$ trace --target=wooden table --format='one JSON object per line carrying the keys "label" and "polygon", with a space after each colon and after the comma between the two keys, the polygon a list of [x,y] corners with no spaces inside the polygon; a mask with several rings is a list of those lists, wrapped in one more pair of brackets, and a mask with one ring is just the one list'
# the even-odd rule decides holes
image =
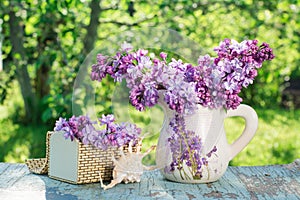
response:
{"label": "wooden table", "polygon": [[107,199],[111,200],[122,199],[189,199],[259,199],[300,199],[300,158],[293,163],[285,165],[245,167],[229,167],[224,176],[217,182],[206,184],[182,184],[168,181],[163,178],[158,171],[149,171],[144,173],[140,183],[128,184],[120,184],[113,188],[105,191],[101,188],[99,183],[82,185],[74,185],[52,179],[44,175],[36,175],[29,172],[25,164],[18,164],[0,163],[0,200],[29,199],[48,199],[52,200],[71,199]]}

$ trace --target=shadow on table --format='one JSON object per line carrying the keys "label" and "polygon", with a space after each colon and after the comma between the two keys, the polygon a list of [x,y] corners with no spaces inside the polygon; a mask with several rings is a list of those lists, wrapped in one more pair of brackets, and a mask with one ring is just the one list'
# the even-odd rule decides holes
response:
{"label": "shadow on table", "polygon": [[40,179],[44,182],[45,188],[45,196],[47,200],[63,200],[67,199],[67,200],[88,199],[99,199],[101,192],[102,188],[101,190],[100,184],[91,184],[79,185],[71,184],[64,182],[56,180],[50,178],[46,175],[38,175]]}

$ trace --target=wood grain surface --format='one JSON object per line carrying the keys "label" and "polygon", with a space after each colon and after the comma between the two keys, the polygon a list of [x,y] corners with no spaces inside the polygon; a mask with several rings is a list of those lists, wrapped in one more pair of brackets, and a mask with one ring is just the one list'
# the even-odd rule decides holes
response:
{"label": "wood grain surface", "polygon": [[290,164],[283,165],[244,167],[229,167],[223,177],[216,182],[205,184],[184,184],[172,182],[165,180],[157,170],[144,172],[140,183],[126,184],[120,184],[113,188],[105,191],[101,188],[99,183],[80,185],[75,185],[59,181],[52,179],[45,175],[36,175],[29,172],[26,164],[20,164],[0,163],[0,200],[29,199],[45,199],[50,200],[71,199],[106,199],[110,200],[123,199],[186,199],[190,200],[195,199],[290,199],[300,199],[300,159]]}

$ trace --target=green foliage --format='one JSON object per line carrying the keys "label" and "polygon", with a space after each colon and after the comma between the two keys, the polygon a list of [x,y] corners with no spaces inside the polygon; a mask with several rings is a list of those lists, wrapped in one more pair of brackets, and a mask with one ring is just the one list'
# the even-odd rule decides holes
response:
{"label": "green foliage", "polygon": [[47,131],[53,129],[47,125],[25,125],[19,122],[21,118],[24,114],[22,108],[22,97],[16,94],[20,93],[20,89],[17,82],[15,81],[10,83],[15,90],[8,90],[7,97],[11,101],[5,101],[4,105],[0,105],[0,150],[0,162],[24,162],[26,158],[34,157],[39,158],[45,156],[45,140]]}
{"label": "green foliage", "polygon": [[0,135],[0,146],[1,150],[0,157],[0,162],[18,162],[22,163],[25,162],[25,159],[32,158],[40,158],[45,157],[46,144],[45,144],[48,127],[44,125],[42,126],[33,125],[29,126],[13,124],[11,120],[7,119],[3,120],[3,118],[0,122],[1,126]]}
{"label": "green foliage", "polygon": [[[197,44],[200,52],[215,55],[212,50],[223,38],[232,38],[240,41],[244,39],[252,39],[256,38],[260,41],[266,41],[274,48],[276,59],[269,63],[264,64],[254,85],[243,91],[244,102],[252,105],[268,107],[275,107],[280,104],[284,81],[299,75],[299,19],[298,21],[300,1],[254,1],[250,0],[238,1],[231,0],[225,1],[206,1],[195,3],[191,1],[175,1],[165,0],[161,1],[142,1],[134,2],[134,12],[129,14],[128,1],[102,1],[100,5],[98,36],[93,42],[100,52],[112,53],[123,40],[132,40],[136,37],[140,40],[138,48],[148,48],[147,40],[154,41],[153,37],[158,37],[152,46],[161,46],[163,50],[180,55],[187,53],[189,46],[185,44],[180,48],[182,52],[175,52],[177,47],[160,45],[168,41],[164,32],[157,31],[157,29],[165,30],[169,28],[179,32],[182,36],[186,36]],[[1,79],[2,102],[5,97],[6,88],[11,80],[17,77],[11,75],[20,69],[13,67],[13,60],[18,54],[13,52],[9,23],[9,10],[13,10],[20,19],[24,29],[24,34],[22,38],[24,42],[25,57],[20,59],[26,61],[26,68],[29,73],[34,93],[38,102],[37,112],[42,113],[41,120],[51,122],[60,116],[70,116],[72,112],[72,91],[77,72],[87,55],[86,38],[93,38],[89,33],[89,27],[92,17],[92,11],[96,9],[95,5],[90,7],[90,1],[34,1],[28,0],[20,3],[5,1],[1,5],[0,12],[3,16],[3,43],[4,73],[11,79]],[[98,104],[103,106],[102,111],[110,111],[109,107],[104,106],[111,90],[110,85],[114,83],[110,81],[100,87],[102,95],[108,95]],[[197,61],[198,54],[188,53],[194,57],[185,59],[189,62]],[[172,39],[169,35],[170,43],[180,39]],[[131,35],[129,31],[140,34]],[[149,26],[154,27],[152,31]]]}

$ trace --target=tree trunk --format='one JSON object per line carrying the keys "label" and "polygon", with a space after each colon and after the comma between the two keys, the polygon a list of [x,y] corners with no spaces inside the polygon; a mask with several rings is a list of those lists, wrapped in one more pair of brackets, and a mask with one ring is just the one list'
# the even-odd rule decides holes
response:
{"label": "tree trunk", "polygon": [[24,101],[25,113],[25,122],[36,122],[37,118],[36,113],[37,106],[36,105],[36,100],[30,80],[29,74],[27,68],[27,60],[24,45],[23,47],[23,42],[24,30],[20,18],[16,16],[14,9],[12,8],[9,13],[10,40],[12,45],[12,52],[14,64],[16,65],[16,76],[18,81],[20,85],[21,93]]}
{"label": "tree trunk", "polygon": [[99,18],[100,12],[101,14],[101,9],[100,5],[101,1],[97,0],[92,0],[92,1],[90,4],[91,13],[90,16],[90,22],[88,26],[87,27],[87,33],[85,36],[84,41],[84,45],[83,54],[86,55],[91,51],[94,47],[95,42],[98,37],[97,31],[99,27],[100,23]]}

